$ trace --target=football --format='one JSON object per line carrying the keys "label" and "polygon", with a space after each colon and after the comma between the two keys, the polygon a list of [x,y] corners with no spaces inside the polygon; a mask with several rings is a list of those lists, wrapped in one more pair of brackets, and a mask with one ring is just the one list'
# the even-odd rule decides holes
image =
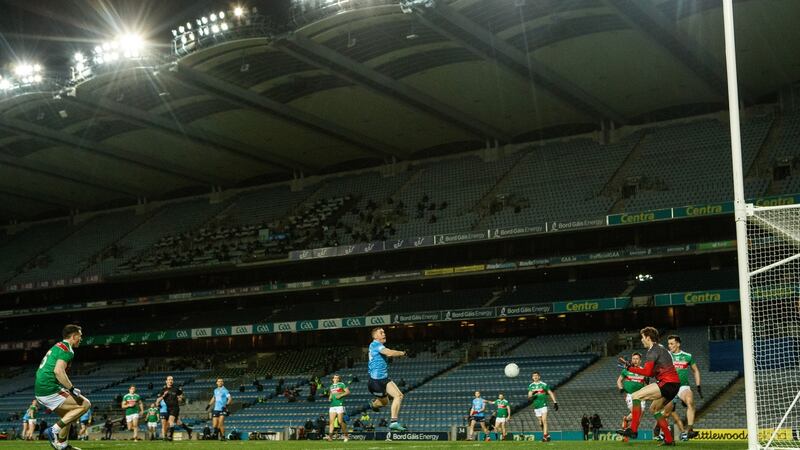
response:
{"label": "football", "polygon": [[519,367],[514,363],[510,363],[505,366],[505,367],[504,371],[506,376],[510,378],[518,377],[519,373]]}

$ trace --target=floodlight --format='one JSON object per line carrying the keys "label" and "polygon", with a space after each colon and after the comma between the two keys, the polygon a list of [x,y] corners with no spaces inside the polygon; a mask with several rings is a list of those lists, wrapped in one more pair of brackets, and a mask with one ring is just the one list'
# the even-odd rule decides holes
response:
{"label": "floodlight", "polygon": [[217,19],[217,18],[216,14],[212,13],[209,17],[209,18],[211,22],[215,22]]}
{"label": "floodlight", "polygon": [[177,37],[178,31],[174,29],[171,30],[174,37]]}
{"label": "floodlight", "polygon": [[36,72],[40,72],[42,68],[41,69],[41,65],[37,64],[34,64],[33,67],[33,71]]}
{"label": "floodlight", "polygon": [[85,59],[84,55],[80,52],[76,52],[74,55],[74,60],[79,63],[85,61]]}
{"label": "floodlight", "polygon": [[40,83],[42,80],[42,76],[39,74],[37,74],[33,76],[33,82],[38,83]]}
{"label": "floodlight", "polygon": [[201,19],[196,19],[196,24],[199,26],[201,26],[203,23]]}
{"label": "floodlight", "polygon": [[94,50],[96,54],[99,54],[103,52],[103,48],[99,45],[95,47]]}
{"label": "floodlight", "polygon": [[13,86],[9,80],[5,79],[4,79],[0,77],[0,90],[9,90],[13,88]]}
{"label": "floodlight", "polygon": [[201,18],[202,24],[206,24],[208,23],[208,19],[207,17],[203,17]]}
{"label": "floodlight", "polygon": [[14,71],[15,74],[20,77],[25,77],[29,75],[33,72],[33,67],[29,65],[25,64],[19,64],[15,66]]}
{"label": "floodlight", "polygon": [[220,26],[221,30],[223,31],[227,31],[229,28],[228,24],[226,22],[222,22]]}
{"label": "floodlight", "polygon": [[225,15],[226,14],[222,11],[221,10],[218,14],[218,18],[221,20],[224,19]]}
{"label": "floodlight", "polygon": [[187,30],[191,30],[192,29],[192,25],[191,22],[187,22],[186,24],[186,28]]}
{"label": "floodlight", "polygon": [[220,31],[220,29],[218,25],[214,24],[211,28],[212,32],[215,34],[219,33]]}
{"label": "floodlight", "polygon": [[181,34],[185,33],[186,30],[184,26],[179,26],[178,30]]}
{"label": "floodlight", "polygon": [[244,13],[244,11],[242,7],[238,6],[236,7],[235,7],[233,11],[235,16],[237,17],[241,17]]}
{"label": "floodlight", "polygon": [[195,40],[195,36],[193,32],[189,32],[188,35],[188,39],[189,41],[193,41]]}

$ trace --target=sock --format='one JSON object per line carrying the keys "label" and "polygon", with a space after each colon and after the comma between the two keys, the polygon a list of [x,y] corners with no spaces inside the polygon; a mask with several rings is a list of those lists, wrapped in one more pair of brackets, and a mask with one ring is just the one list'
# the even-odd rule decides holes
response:
{"label": "sock", "polygon": [[664,434],[664,443],[671,443],[673,440],[673,438],[667,422],[666,418],[662,417],[661,418],[657,412],[656,417],[657,423],[661,430]]}
{"label": "sock", "polygon": [[52,427],[54,434],[58,434],[64,425],[66,425],[62,422],[64,421],[58,420]]}
{"label": "sock", "polygon": [[631,430],[635,433],[637,433],[641,418],[641,401],[634,399],[632,409],[632,417]]}
{"label": "sock", "polygon": [[391,418],[390,421],[390,423],[395,423],[399,420],[396,418]]}
{"label": "sock", "polygon": [[687,432],[692,432],[693,430],[693,424],[688,424],[687,427]]}
{"label": "sock", "polygon": [[191,432],[192,431],[191,428],[189,428],[186,424],[182,424],[181,427],[188,432]]}
{"label": "sock", "polygon": [[168,434],[169,438],[172,438],[174,434],[174,426],[170,426],[168,429]]}

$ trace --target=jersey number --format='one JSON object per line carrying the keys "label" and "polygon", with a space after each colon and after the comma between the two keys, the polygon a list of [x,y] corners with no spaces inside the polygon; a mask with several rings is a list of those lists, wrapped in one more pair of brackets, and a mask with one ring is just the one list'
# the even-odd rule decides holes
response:
{"label": "jersey number", "polygon": [[42,360],[40,364],[39,369],[40,369],[44,366],[47,361],[48,357],[51,355],[52,351],[53,350],[49,350]]}

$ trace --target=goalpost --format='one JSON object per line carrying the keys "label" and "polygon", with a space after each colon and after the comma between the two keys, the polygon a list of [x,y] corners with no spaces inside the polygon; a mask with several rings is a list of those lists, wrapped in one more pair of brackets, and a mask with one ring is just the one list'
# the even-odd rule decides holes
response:
{"label": "goalpost", "polygon": [[800,325],[800,205],[761,207],[745,204],[742,161],[733,13],[733,0],[723,0],[723,8],[734,187],[734,197],[741,309],[748,444],[750,450],[773,449],[800,449],[800,442],[793,433],[800,433]]}

